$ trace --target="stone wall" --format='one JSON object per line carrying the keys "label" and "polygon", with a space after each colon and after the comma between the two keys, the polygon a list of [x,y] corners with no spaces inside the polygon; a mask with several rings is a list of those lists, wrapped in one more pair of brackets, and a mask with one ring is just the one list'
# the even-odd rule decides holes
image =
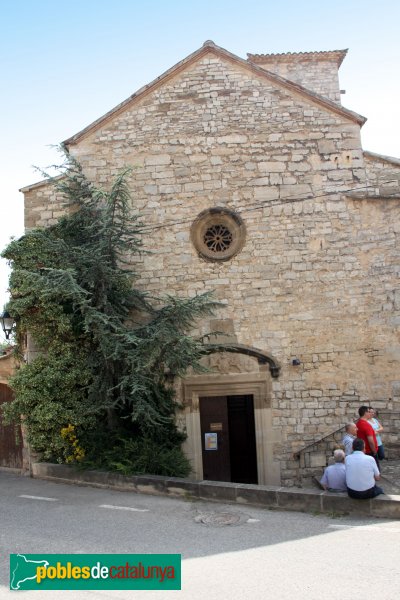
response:
{"label": "stone wall", "polygon": [[12,351],[12,347],[6,351],[6,353],[0,356],[0,383],[8,385],[9,380],[15,373],[18,363]]}
{"label": "stone wall", "polygon": [[395,196],[399,197],[400,181],[400,159],[393,158],[379,155],[369,152],[364,152],[364,157],[370,191],[371,194],[377,194],[388,197]]}
{"label": "stone wall", "polygon": [[[279,378],[272,381],[272,424],[282,442],[274,444],[275,459],[280,462],[282,481],[290,486],[298,480],[298,464],[292,453],[355,417],[360,402],[373,402],[377,408],[394,409],[393,387],[398,385],[400,302],[397,291],[400,260],[399,241],[399,205],[396,201],[352,199],[351,195],[371,180],[371,168],[367,173],[360,140],[359,124],[349,116],[334,112],[243,67],[210,53],[141,97],[70,146],[70,152],[81,162],[88,178],[106,187],[114,174],[128,165],[135,167],[130,180],[134,212],[139,211],[146,225],[144,248],[152,253],[133,260],[140,274],[139,286],[151,292],[190,295],[212,290],[223,305],[215,318],[232,320],[237,342],[269,352],[283,366]],[[190,226],[201,210],[219,206],[240,213],[246,228],[246,242],[241,252],[227,262],[209,262],[199,257],[190,241]],[[51,224],[64,207],[48,188],[38,186],[26,191],[26,226]],[[199,324],[198,333],[207,333],[212,327],[207,320]],[[301,364],[292,366],[295,357]]]}
{"label": "stone wall", "polygon": [[57,192],[54,184],[59,178],[52,182],[47,180],[25,187],[21,190],[24,194],[24,223],[26,231],[35,227],[43,227],[55,224],[60,217],[70,210],[65,200],[60,193]]}
{"label": "stone wall", "polygon": [[255,63],[269,71],[296,83],[339,104],[341,103],[341,96],[339,86],[338,69],[347,51],[332,52],[288,54],[256,55],[248,54],[248,60]]}

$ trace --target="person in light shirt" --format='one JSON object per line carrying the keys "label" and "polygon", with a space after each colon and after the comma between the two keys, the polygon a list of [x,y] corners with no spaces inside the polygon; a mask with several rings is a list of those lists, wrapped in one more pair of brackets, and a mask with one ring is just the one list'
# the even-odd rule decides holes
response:
{"label": "person in light shirt", "polygon": [[334,459],[335,463],[327,467],[324,472],[322,479],[321,477],[320,483],[325,490],[332,492],[347,492],[344,459],[345,461],[345,455],[344,451],[340,449],[336,449],[334,452]]}
{"label": "person in light shirt", "polygon": [[347,493],[351,498],[362,499],[372,498],[384,493],[382,489],[375,484],[380,478],[380,474],[375,459],[371,456],[365,454],[365,444],[362,439],[356,438],[353,442],[353,453],[345,457]]}
{"label": "person in light shirt", "polygon": [[379,460],[385,460],[385,455],[384,448],[381,436],[380,434],[383,432],[383,428],[377,417],[378,415],[377,411],[371,407],[369,407],[369,411],[372,415],[370,421],[371,424],[375,432],[378,446],[377,452]]}
{"label": "person in light shirt", "polygon": [[342,440],[342,444],[343,444],[346,456],[352,453],[353,449],[352,445],[354,440],[357,436],[357,428],[355,424],[353,423],[348,423],[345,427],[346,432]]}

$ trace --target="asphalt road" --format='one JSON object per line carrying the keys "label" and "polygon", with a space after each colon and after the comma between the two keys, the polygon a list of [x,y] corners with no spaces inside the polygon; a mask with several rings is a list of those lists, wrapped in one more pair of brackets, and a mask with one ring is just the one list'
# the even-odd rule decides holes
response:
{"label": "asphalt road", "polygon": [[[400,521],[318,515],[274,511],[242,506],[202,502],[186,502],[182,500],[45,482],[0,472],[0,598],[22,598],[28,600],[154,600],[241,599],[248,600],[297,600],[366,598],[371,596],[384,600],[398,600],[400,585]],[[9,553],[182,553],[182,591],[24,591],[9,591]]]}

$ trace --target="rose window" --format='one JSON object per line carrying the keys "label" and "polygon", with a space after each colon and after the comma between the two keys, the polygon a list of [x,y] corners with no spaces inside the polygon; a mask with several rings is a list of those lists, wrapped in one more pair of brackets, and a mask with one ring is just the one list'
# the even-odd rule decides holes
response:
{"label": "rose window", "polygon": [[224,261],[228,260],[237,254],[242,248],[245,242],[245,227],[243,221],[239,215],[230,210],[220,207],[216,207],[204,211],[198,215],[191,228],[191,240],[199,255],[206,260],[215,261]]}

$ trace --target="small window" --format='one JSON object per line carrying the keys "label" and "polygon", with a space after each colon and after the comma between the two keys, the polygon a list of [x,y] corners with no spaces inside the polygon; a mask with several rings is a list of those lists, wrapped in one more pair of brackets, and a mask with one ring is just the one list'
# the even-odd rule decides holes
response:
{"label": "small window", "polygon": [[200,256],[210,261],[224,261],[228,260],[237,254],[242,248],[245,242],[245,228],[244,223],[240,216],[232,211],[219,207],[206,210],[200,213],[191,226],[191,240],[197,251]]}

